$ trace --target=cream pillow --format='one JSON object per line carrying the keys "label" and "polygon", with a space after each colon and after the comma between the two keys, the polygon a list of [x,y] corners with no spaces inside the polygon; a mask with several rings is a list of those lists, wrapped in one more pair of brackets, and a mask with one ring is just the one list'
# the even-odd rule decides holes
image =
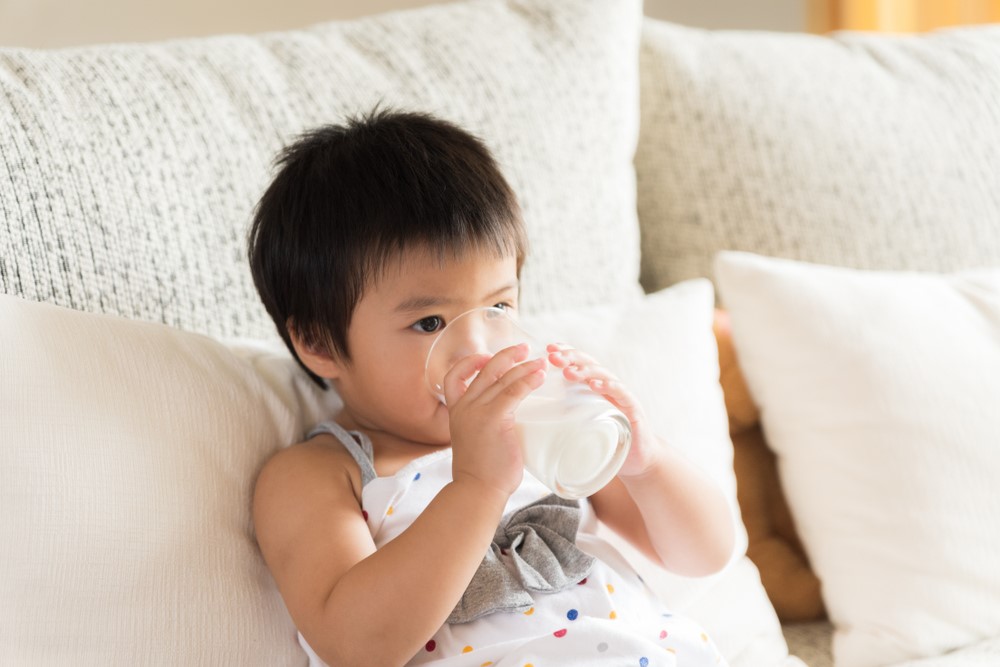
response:
{"label": "cream pillow", "polygon": [[950,274],[860,271],[729,252],[718,255],[715,268],[722,300],[732,314],[734,342],[752,394],[759,405],[768,441],[778,454],[781,480],[810,560],[823,583],[823,594],[835,628],[834,653],[837,666],[864,667],[941,654],[1000,634],[1000,579],[996,565],[1000,547],[1000,446],[1000,409],[1000,268]]}
{"label": "cream pillow", "polygon": [[[340,408],[336,395],[316,389],[283,350],[251,342],[223,345],[211,339],[158,325],[81,312],[0,296],[0,404],[5,405],[8,444],[0,452],[0,544],[0,596],[0,645],[13,664],[224,664],[269,665],[304,664],[293,626],[254,543],[249,513],[253,482],[260,466],[278,447],[300,440],[307,429]],[[713,291],[708,281],[694,281],[632,303],[527,318],[526,329],[548,332],[595,354],[623,377],[642,399],[657,428],[711,474],[735,503],[735,486],[712,327]],[[636,565],[667,603],[703,622],[735,667],[784,665],[788,651],[754,566],[744,557],[745,534],[737,552],[727,572],[708,579],[687,580],[660,573],[639,560]]]}
{"label": "cream pillow", "polygon": [[243,345],[240,357],[212,339],[159,325],[83,313],[0,295],[0,403],[3,407],[4,446],[0,449],[0,640],[5,665],[173,665],[305,665],[294,628],[257,548],[251,529],[250,504],[252,486],[259,467],[279,446],[301,440],[307,427],[338,406],[338,397],[315,388],[286,353]]}
{"label": "cream pillow", "polygon": [[690,579],[672,575],[655,566],[624,541],[605,529],[602,534],[627,556],[646,581],[669,607],[694,617],[711,635],[734,667],[764,667],[787,663],[787,650],[777,617],[761,584],[758,571],[745,555],[747,541],[737,506],[732,444],[728,432],[728,421],[719,379],[718,351],[713,331],[714,293],[709,280],[692,280],[660,291],[634,303],[580,309],[524,318],[524,327],[541,338],[561,340],[589,353],[622,379],[641,401],[655,430],[709,474],[727,494],[737,520],[739,535],[733,561],[723,573],[703,579]]}

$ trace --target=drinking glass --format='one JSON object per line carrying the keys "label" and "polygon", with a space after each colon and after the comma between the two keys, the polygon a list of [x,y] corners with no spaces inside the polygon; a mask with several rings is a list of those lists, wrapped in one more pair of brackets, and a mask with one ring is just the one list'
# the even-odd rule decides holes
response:
{"label": "drinking glass", "polygon": [[[543,384],[524,399],[515,412],[515,420],[521,439],[525,469],[560,497],[571,499],[586,497],[601,489],[615,476],[625,460],[631,441],[631,428],[628,420],[618,408],[584,384],[567,380],[560,369],[548,364]],[[425,376],[430,391],[444,403],[444,377],[459,359],[478,353],[495,354],[505,348],[521,343],[529,343],[529,359],[548,355],[544,345],[521,328],[506,309],[486,307],[467,311],[448,323],[432,344],[425,364]]]}

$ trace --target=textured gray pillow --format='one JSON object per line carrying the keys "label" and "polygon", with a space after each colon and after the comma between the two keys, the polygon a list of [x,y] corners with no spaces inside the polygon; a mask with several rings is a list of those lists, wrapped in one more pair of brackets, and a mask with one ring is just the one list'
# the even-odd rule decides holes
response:
{"label": "textured gray pillow", "polygon": [[142,45],[116,45],[52,51],[0,50],[0,291],[80,309],[151,320],[214,335],[271,336],[273,327],[258,302],[244,259],[245,232],[252,210],[270,175],[272,160],[279,147],[305,128],[366,110],[380,100],[391,106],[429,110],[470,128],[492,147],[521,199],[533,252],[524,269],[523,301],[527,311],[586,305],[638,294],[639,245],[632,160],[638,128],[638,44],[641,26],[641,2],[566,2],[559,0],[455,3],[297,31],[251,36],[230,36]]}
{"label": "textured gray pillow", "polygon": [[860,268],[946,270],[1000,264],[1000,27],[967,28],[915,36],[843,33],[828,37],[770,33],[706,31],[646,20],[641,55],[641,133],[636,159],[642,244],[642,282],[648,291],[694,276],[711,276],[711,260],[718,249],[739,249],[763,254]]}

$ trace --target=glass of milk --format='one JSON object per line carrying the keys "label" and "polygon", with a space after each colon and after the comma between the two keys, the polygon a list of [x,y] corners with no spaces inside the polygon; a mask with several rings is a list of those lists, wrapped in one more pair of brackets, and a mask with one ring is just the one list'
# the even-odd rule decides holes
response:
{"label": "glass of milk", "polygon": [[[516,425],[520,431],[525,469],[559,496],[570,499],[586,497],[604,487],[617,473],[624,461],[631,443],[630,425],[625,415],[606,399],[583,384],[569,381],[562,375],[562,369],[548,365],[543,385],[526,397],[515,413]],[[483,353],[494,354],[507,347],[525,342],[529,344],[529,358],[547,356],[545,345],[521,329],[505,309],[486,307],[467,311],[447,324],[432,344],[426,361],[425,376],[431,392],[444,404],[443,378],[457,361],[472,354]]]}

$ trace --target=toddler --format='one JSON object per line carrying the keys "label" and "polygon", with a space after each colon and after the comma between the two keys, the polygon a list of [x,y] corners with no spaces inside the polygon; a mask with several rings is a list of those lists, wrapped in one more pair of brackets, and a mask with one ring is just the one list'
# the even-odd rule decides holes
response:
{"label": "toddler", "polygon": [[[283,340],[313,381],[335,389],[344,406],[299,443],[280,451],[267,462],[255,484],[253,512],[257,540],[313,666],[396,665],[484,666],[613,665],[702,667],[726,664],[709,637],[691,621],[671,613],[650,592],[624,559],[594,533],[599,519],[668,570],[693,577],[715,573],[727,563],[734,546],[734,526],[725,497],[706,476],[648,430],[641,406],[615,376],[586,354],[561,344],[548,345],[546,358],[529,359],[524,345],[462,359],[446,376],[442,404],[423,382],[424,360],[436,334],[464,311],[490,305],[516,312],[526,241],[518,200],[483,143],[455,125],[425,114],[378,109],[366,115],[307,133],[281,153],[276,176],[259,202],[249,237],[249,257],[255,285]],[[617,406],[631,422],[633,446],[612,483],[584,501],[563,501],[525,471],[513,411],[540,383],[549,363]]]}

